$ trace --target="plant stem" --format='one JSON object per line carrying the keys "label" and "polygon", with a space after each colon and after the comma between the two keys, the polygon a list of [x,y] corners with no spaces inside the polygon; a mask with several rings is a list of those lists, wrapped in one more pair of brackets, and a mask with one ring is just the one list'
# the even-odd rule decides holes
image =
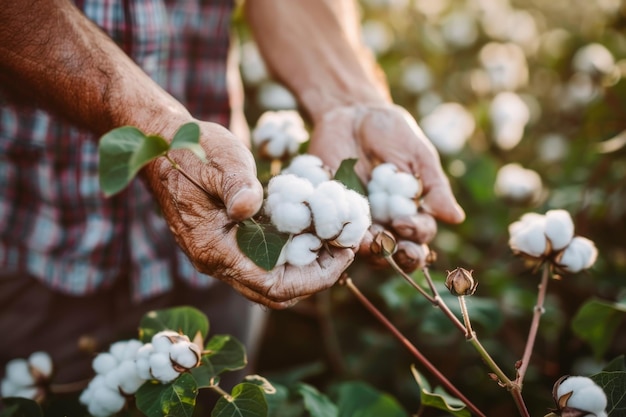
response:
{"label": "plant stem", "polygon": [[369,311],[397,338],[424,367],[440,381],[444,388],[461,400],[472,412],[478,416],[486,417],[485,415],[450,382],[403,334],[375,307],[360,291],[349,277],[343,277],[340,281],[341,284],[346,286]]}
{"label": "plant stem", "polygon": [[544,304],[547,291],[549,276],[549,265],[545,264],[541,280],[538,289],[537,303],[534,308],[533,316],[530,329],[522,359],[517,374],[516,382],[519,386],[521,391],[523,385],[523,381],[527,371],[538,331],[541,316],[544,312]]}
{"label": "plant stem", "polygon": [[179,172],[188,180],[199,189],[204,192],[215,206],[219,207],[223,207],[224,203],[218,197],[214,195],[204,188],[204,186],[187,173],[185,169],[181,166],[167,154],[164,154],[165,158],[170,162],[175,169]]}
{"label": "plant stem", "polygon": [[466,304],[465,297],[466,296],[460,295],[458,298],[461,310],[462,315],[464,320],[466,331],[466,339],[468,339],[475,338],[475,334],[472,328],[469,315]]}
{"label": "plant stem", "polygon": [[[466,305],[463,297],[459,297],[462,313],[465,323],[465,325],[456,317],[445,303],[438,292],[433,280],[429,273],[428,268],[424,267],[422,271],[432,292],[433,296],[428,295],[426,298],[435,306],[439,308],[464,335],[481,357],[487,366],[498,378],[500,384],[510,391],[518,409],[522,417],[530,417],[521,394],[521,384],[517,381],[511,381],[500,368],[483,346],[479,340],[475,332],[472,330]],[[408,275],[397,265],[390,255],[387,259],[392,267],[406,279],[412,286],[421,290],[422,295],[425,291]]]}

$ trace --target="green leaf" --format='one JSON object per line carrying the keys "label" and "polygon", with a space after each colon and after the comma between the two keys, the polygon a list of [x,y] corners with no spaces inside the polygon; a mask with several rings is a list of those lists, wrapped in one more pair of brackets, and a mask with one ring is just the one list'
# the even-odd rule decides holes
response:
{"label": "green leaf", "polygon": [[6,407],[0,413],[0,417],[43,417],[43,412],[40,406],[36,401],[20,397],[5,397],[0,400]]}
{"label": "green leaf", "polygon": [[208,334],[209,328],[209,323],[206,315],[199,310],[195,308],[187,306],[181,306],[167,309],[150,311],[143,316],[140,322],[139,331],[139,337],[142,342],[146,343],[150,342],[153,336],[157,333],[164,330],[173,330],[186,335],[193,341],[197,334],[201,333],[203,341]]}
{"label": "green leaf", "polygon": [[107,197],[120,191],[128,185],[143,165],[155,158],[164,154],[168,148],[167,141],[157,136],[148,137],[137,128],[129,126],[125,126],[113,130],[105,134],[99,141],[99,177],[101,189]]}
{"label": "green leaf", "polygon": [[251,220],[247,220],[239,224],[237,232],[237,240],[240,250],[250,258],[255,264],[264,269],[269,271],[276,265],[281,251],[288,239],[287,235],[279,232],[270,225],[264,225]]}
{"label": "green leaf", "polygon": [[335,174],[334,179],[344,184],[347,188],[355,191],[365,196],[366,195],[366,191],[360,179],[356,173],[353,167],[357,164],[357,159],[344,159],[341,163]]}
{"label": "green leaf", "polygon": [[272,417],[298,417],[306,415],[304,408],[303,402],[301,397],[292,395],[290,389],[286,386],[272,382],[272,386],[276,389],[276,392],[272,394],[266,394],[266,399],[268,406],[268,415]]}
{"label": "green leaf", "polygon": [[458,417],[470,417],[471,413],[466,408],[465,404],[458,399],[449,395],[440,387],[435,387],[435,390],[431,389],[427,381],[417,370],[413,365],[411,370],[420,389],[421,394],[420,397],[421,404],[426,407],[432,407],[441,410],[446,411],[451,414]]}
{"label": "green leaf", "polygon": [[320,392],[312,386],[304,383],[299,383],[296,388],[297,392],[301,395],[304,400],[305,408],[309,413],[311,417],[339,417],[339,411],[336,405],[332,403],[328,397]]}
{"label": "green leaf", "polygon": [[381,392],[363,382],[356,381],[342,383],[337,387],[339,414],[340,417],[377,417],[381,416],[390,417],[409,417],[406,412],[394,398],[387,394]]}
{"label": "green leaf", "polygon": [[148,417],[155,417],[172,416],[183,417],[192,416],[194,409],[198,390],[193,376],[187,373],[182,373],[174,382],[167,384],[153,383],[149,382],[142,385],[135,395],[137,408]]}
{"label": "green leaf", "polygon": [[235,386],[232,391],[230,399],[222,397],[217,401],[216,405],[211,414],[212,417],[266,417],[268,412],[268,408],[264,393],[261,387],[251,383],[242,383]]}
{"label": "green leaf", "polygon": [[598,300],[590,300],[582,306],[573,319],[571,325],[574,332],[578,337],[590,344],[596,358],[601,358],[604,354],[610,345],[614,335],[621,322],[626,316],[626,305],[617,303],[610,303]]}
{"label": "green leaf", "polygon": [[200,388],[208,387],[216,384],[214,378],[226,371],[231,371],[241,369],[247,364],[247,360],[245,348],[238,340],[230,335],[214,335],[208,342],[205,348],[209,353],[202,356],[201,365],[191,370],[192,374],[196,380]]}
{"label": "green leaf", "polygon": [[606,409],[608,416],[622,416],[626,415],[626,372],[622,371],[617,371],[615,372],[601,372],[590,377],[595,382],[603,389],[607,396],[608,403]]}
{"label": "green leaf", "polygon": [[200,129],[198,125],[192,121],[181,126],[176,133],[170,145],[170,149],[187,149],[191,151],[204,162],[206,162],[206,152],[199,143],[200,137]]}

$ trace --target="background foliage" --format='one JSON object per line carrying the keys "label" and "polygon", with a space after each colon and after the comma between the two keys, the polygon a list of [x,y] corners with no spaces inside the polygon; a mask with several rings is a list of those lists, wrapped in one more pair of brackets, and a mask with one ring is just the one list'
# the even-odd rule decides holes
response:
{"label": "background foliage", "polygon": [[[470,112],[477,125],[460,151],[442,154],[442,163],[450,177],[456,196],[468,215],[465,223],[455,226],[440,224],[440,232],[431,246],[439,255],[431,273],[442,284],[446,270],[462,267],[473,270],[480,285],[468,305],[481,340],[506,372],[513,377],[515,361],[521,358],[540,276],[530,271],[509,251],[507,226],[529,210],[542,213],[551,208],[564,208],[574,216],[576,233],[594,240],[601,256],[590,271],[550,281],[548,304],[523,392],[532,415],[544,415],[552,405],[551,385],[564,374],[591,375],[626,350],[626,323],[623,306],[626,302],[626,141],[622,133],[626,128],[626,59],[626,7],[618,0],[493,1],[489,0],[370,0],[360,2],[364,35],[387,76],[394,100],[411,112],[419,123],[438,102],[457,102]],[[419,390],[409,369],[414,359],[341,287],[335,287],[288,310],[271,312],[257,364],[259,374],[285,381],[302,379],[327,392],[337,381],[364,380],[399,399],[409,413],[419,409]],[[375,270],[357,262],[349,272],[355,282],[388,316],[462,391],[489,415],[517,415],[510,396],[489,379],[481,360],[443,316],[388,270]],[[479,53],[489,42],[514,43],[524,51],[529,78],[515,89],[531,110],[521,143],[504,150],[494,142],[488,107],[496,92],[484,86],[485,74]],[[243,46],[242,67],[247,96],[246,113],[251,127],[265,110],[295,107],[294,99],[262,71],[243,20],[236,21]],[[538,172],[543,184],[540,196],[529,203],[512,203],[493,192],[498,169],[511,161]],[[572,64],[577,50],[592,43],[603,44],[615,58],[612,72],[587,78],[587,94],[575,89],[580,78]],[[429,69],[427,80],[407,81],[407,70],[417,63]],[[577,315],[587,301],[598,300],[586,308],[597,312],[598,320],[581,320]],[[615,302],[622,310],[601,307]],[[260,162],[260,172],[268,171]]]}

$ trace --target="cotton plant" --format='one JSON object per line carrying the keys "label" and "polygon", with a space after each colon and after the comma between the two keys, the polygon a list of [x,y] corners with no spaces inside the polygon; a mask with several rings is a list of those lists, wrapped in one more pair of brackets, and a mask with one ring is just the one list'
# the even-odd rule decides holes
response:
{"label": "cotton plant", "polygon": [[574,235],[574,225],[570,214],[564,210],[550,210],[544,214],[530,213],[525,214],[517,221],[509,225],[509,245],[513,252],[523,256],[533,263],[541,263],[546,261],[558,270],[569,273],[576,273],[589,268],[595,263],[598,253],[594,243],[587,238]]}
{"label": "cotton plant", "polygon": [[53,372],[53,365],[52,360],[48,353],[41,351],[32,353],[27,359],[20,358],[12,359],[6,364],[5,375],[0,385],[0,393],[3,398],[14,397],[26,398],[40,402],[45,398],[45,387],[49,382]]}

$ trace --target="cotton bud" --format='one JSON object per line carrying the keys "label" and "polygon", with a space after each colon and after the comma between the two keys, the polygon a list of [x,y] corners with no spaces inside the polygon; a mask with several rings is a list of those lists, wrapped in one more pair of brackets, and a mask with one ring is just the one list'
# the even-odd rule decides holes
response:
{"label": "cotton bud", "polygon": [[391,256],[395,253],[397,249],[397,245],[395,237],[387,230],[384,230],[378,233],[377,233],[372,242],[370,248],[371,252],[375,255],[379,255],[384,257]]}
{"label": "cotton bud", "polygon": [[310,181],[315,187],[321,183],[332,179],[332,175],[330,169],[324,165],[323,161],[317,156],[309,154],[302,154],[294,157],[287,168],[283,169],[282,174],[292,174]]}
{"label": "cotton bud", "polygon": [[591,378],[580,376],[562,376],[555,384],[553,388],[553,397],[557,407],[557,412],[563,416],[584,417],[588,416],[601,417],[607,417],[606,409],[607,405],[607,397],[603,390]]}
{"label": "cotton bud", "polygon": [[453,295],[458,296],[473,295],[478,285],[478,283],[472,278],[472,271],[468,271],[463,268],[457,268],[452,271],[449,271],[446,279],[445,284],[448,289]]}
{"label": "cotton bud", "polygon": [[301,144],[307,141],[309,137],[308,133],[305,128],[303,120],[297,111],[293,110],[282,110],[278,111],[266,111],[259,119],[255,128],[252,133],[252,138],[253,142],[259,149],[260,155],[273,159],[283,159],[296,154]]}
{"label": "cotton bud", "polygon": [[593,241],[583,237],[578,236],[573,238],[567,247],[557,256],[556,261],[557,265],[567,272],[576,273],[589,268],[594,264],[597,258],[598,252]]}

